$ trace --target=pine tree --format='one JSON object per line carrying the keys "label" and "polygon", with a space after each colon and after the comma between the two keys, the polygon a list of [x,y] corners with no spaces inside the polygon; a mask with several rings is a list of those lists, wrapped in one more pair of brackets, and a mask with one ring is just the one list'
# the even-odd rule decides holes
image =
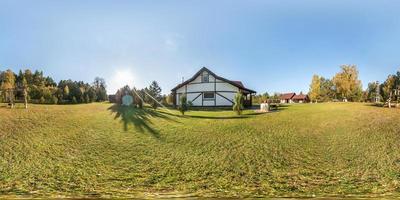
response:
{"label": "pine tree", "polygon": [[182,95],[180,98],[180,104],[178,108],[179,112],[180,111],[183,116],[188,109],[189,107],[189,104],[188,104],[186,95]]}
{"label": "pine tree", "polygon": [[156,81],[154,81],[150,84],[149,88],[145,88],[145,91],[147,94],[148,95],[146,99],[149,101],[147,101],[155,110],[158,106],[158,104],[161,100],[162,99],[161,92],[162,91],[160,87]]}

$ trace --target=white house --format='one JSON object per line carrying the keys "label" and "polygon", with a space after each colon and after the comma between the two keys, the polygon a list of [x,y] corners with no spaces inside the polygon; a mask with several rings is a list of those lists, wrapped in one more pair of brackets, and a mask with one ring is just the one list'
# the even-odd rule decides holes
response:
{"label": "white house", "polygon": [[253,90],[247,88],[239,81],[234,81],[226,79],[215,74],[208,69],[204,67],[194,75],[194,76],[180,84],[171,90],[174,97],[174,106],[179,105],[181,96],[186,95],[188,101],[192,102],[193,106],[204,107],[227,106],[233,106],[234,97],[237,92],[241,92],[245,97],[244,106],[252,106],[252,97],[256,92]]}

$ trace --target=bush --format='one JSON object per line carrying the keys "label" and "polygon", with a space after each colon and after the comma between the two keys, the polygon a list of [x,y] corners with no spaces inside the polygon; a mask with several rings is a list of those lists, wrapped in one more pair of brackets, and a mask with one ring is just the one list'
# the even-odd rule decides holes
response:
{"label": "bush", "polygon": [[180,98],[180,104],[178,108],[182,115],[184,115],[187,110],[188,110],[189,106],[189,104],[191,104],[190,102],[188,105],[187,98],[185,95],[182,95]]}

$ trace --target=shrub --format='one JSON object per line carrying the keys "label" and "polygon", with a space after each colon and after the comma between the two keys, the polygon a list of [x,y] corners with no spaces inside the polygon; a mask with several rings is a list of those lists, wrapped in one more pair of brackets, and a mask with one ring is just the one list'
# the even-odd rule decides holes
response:
{"label": "shrub", "polygon": [[190,103],[188,104],[186,95],[182,95],[180,98],[180,104],[178,108],[182,115],[184,115],[187,110],[188,110],[189,104],[192,104]]}
{"label": "shrub", "polygon": [[154,99],[151,103],[151,107],[154,109],[157,109],[158,105],[158,104]]}
{"label": "shrub", "polygon": [[243,95],[239,92],[237,93],[236,94],[234,100],[233,111],[234,111],[239,115],[241,115],[243,108],[243,103],[244,99]]}

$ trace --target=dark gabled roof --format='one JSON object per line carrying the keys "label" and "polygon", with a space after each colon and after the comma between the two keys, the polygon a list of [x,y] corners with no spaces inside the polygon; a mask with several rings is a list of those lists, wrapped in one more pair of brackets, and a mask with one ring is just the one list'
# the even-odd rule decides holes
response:
{"label": "dark gabled roof", "polygon": [[244,87],[243,83],[240,81],[231,81],[234,82],[239,85],[243,87]]}
{"label": "dark gabled roof", "polygon": [[203,67],[193,76],[189,79],[180,84],[179,84],[170,91],[175,91],[181,87],[196,79],[203,71],[207,71],[208,73],[212,75],[217,79],[219,79],[229,83],[243,90],[245,90],[251,93],[256,93],[256,91],[247,88],[241,83],[243,82],[237,81],[232,81],[219,76],[214,73],[205,67]]}
{"label": "dark gabled roof", "polygon": [[299,95],[295,95],[292,99],[297,100],[301,100],[308,99],[308,95],[300,94]]}
{"label": "dark gabled roof", "polygon": [[280,99],[284,100],[291,99],[297,94],[295,93],[283,93],[285,94],[281,94]]}

